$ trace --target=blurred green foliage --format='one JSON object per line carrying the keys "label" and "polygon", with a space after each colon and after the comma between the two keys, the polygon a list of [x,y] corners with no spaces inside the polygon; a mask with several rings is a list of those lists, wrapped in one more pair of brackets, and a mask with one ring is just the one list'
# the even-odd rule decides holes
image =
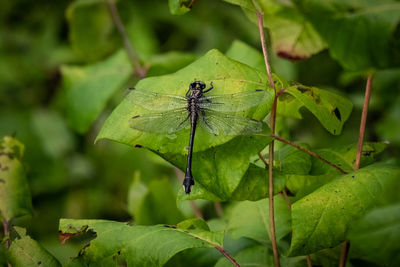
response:
{"label": "blurred green foliage", "polygon": [[[91,236],[77,237],[61,247],[57,235],[59,218],[107,219],[117,221],[132,221],[146,226],[161,223],[173,224],[194,216],[193,204],[187,201],[176,203],[175,199],[180,189],[179,172],[162,158],[142,148],[135,148],[103,140],[93,143],[106,119],[127,94],[126,88],[134,86],[139,79],[131,72],[116,68],[114,63],[107,67],[107,62],[115,60],[124,67],[130,64],[124,52],[117,53],[123,48],[122,40],[114,25],[106,2],[98,0],[56,1],[43,0],[39,1],[17,0],[0,2],[0,137],[13,135],[26,146],[22,161],[32,196],[33,214],[31,219],[16,221],[16,224],[27,228],[29,236],[22,232],[14,238],[39,250],[50,261],[56,261],[42,249],[47,249],[64,266]],[[285,46],[276,46],[280,42],[294,42],[282,29],[289,29],[293,34],[298,33],[302,18],[308,18],[307,29],[316,39],[317,49],[305,41],[300,43],[301,56],[319,53],[301,61],[288,61],[271,52],[272,70],[284,79],[331,90],[347,96],[355,106],[339,136],[331,135],[309,111],[297,102],[288,107],[292,117],[278,117],[278,135],[304,142],[315,149],[356,143],[365,85],[365,70],[376,68],[367,125],[366,141],[387,141],[390,145],[376,158],[400,164],[400,99],[399,38],[398,5],[391,1],[381,1],[394,8],[386,11],[377,7],[377,1],[339,1],[337,6],[332,1],[322,4],[317,1],[306,1],[301,12],[292,6],[276,7],[272,1],[260,1],[262,8],[275,7],[269,14],[275,19],[265,24],[271,29],[279,29],[269,36],[268,43],[273,42],[275,51],[288,58]],[[180,69],[214,48],[239,61],[244,62],[259,70],[264,71],[257,26],[248,19],[249,10],[215,0],[195,1],[192,10],[183,16],[173,16],[187,11],[174,1],[158,0],[150,1],[120,0],[117,5],[128,36],[140,61],[147,70],[147,76],[165,75]],[[219,219],[214,205],[211,201],[195,200],[194,204],[200,208],[212,231],[224,230],[227,218],[245,208],[253,217],[261,216],[267,211],[255,209],[257,202],[223,203],[225,217]],[[256,238],[232,239],[238,229],[225,236],[224,247],[244,262],[261,254],[260,262],[268,264],[273,260]],[[190,260],[199,266],[225,266],[225,262],[211,249],[188,250],[174,256],[167,265],[176,266]],[[329,27],[334,19],[340,20],[347,37],[351,36],[351,30],[360,28],[357,42],[349,44],[335,37],[336,30]],[[353,12],[363,8],[354,2],[367,3],[365,24],[353,24]],[[386,222],[369,222],[391,210],[384,208],[369,213],[363,220],[377,228]],[[362,245],[364,238],[358,230],[352,230],[358,253],[370,253],[370,249]],[[390,251],[362,259],[376,262],[394,254]],[[381,48],[380,52],[368,46],[357,52],[361,43],[376,42]],[[285,176],[286,163],[284,147],[280,153],[282,162],[276,162]],[[290,258],[290,266],[302,266],[304,259]],[[329,257],[319,252],[312,257],[321,263]],[[310,186],[309,193],[327,181],[323,179]],[[282,233],[281,247],[284,251],[290,247]],[[254,47],[254,53],[239,54],[248,46]],[[0,265],[5,262],[5,252],[0,248]],[[252,164],[254,173],[261,168]],[[113,71],[125,76],[113,77]],[[310,167],[318,171],[318,162]],[[314,178],[326,172],[313,173]],[[326,45],[333,49],[321,51]],[[318,32],[324,41],[314,36]],[[242,1],[229,0],[237,5]],[[251,190],[247,200],[255,194]],[[370,33],[380,32],[378,37]],[[177,88],[162,88],[166,91]],[[391,208],[398,211],[398,205]],[[289,223],[285,216],[282,221]],[[303,174],[310,176],[308,170]],[[276,185],[283,187],[283,182]]]}

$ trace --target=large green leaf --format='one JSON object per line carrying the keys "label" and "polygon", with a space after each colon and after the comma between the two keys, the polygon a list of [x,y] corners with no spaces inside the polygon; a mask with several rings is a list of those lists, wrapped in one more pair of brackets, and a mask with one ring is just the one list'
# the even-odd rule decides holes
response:
{"label": "large green leaf", "polygon": [[318,32],[324,39],[328,45],[331,56],[336,59],[346,68],[353,70],[364,70],[373,68],[378,69],[400,66],[399,40],[400,2],[391,0],[383,0],[379,1],[371,0],[360,1],[356,0],[345,1],[327,0],[329,1],[310,0],[306,1],[296,1],[302,11],[307,17]]}
{"label": "large green leaf", "polygon": [[348,238],[351,243],[351,253],[365,259],[373,261],[381,265],[390,266],[399,266],[400,262],[400,254],[398,253],[400,250],[400,204],[394,204],[394,205],[378,208],[371,211],[353,225],[351,227],[349,231]]}
{"label": "large green leaf", "polygon": [[85,232],[89,229],[96,233],[96,237],[90,241],[90,245],[82,249],[78,258],[81,263],[102,265],[112,264],[116,258],[124,260],[128,266],[161,266],[169,260],[172,256],[181,251],[190,248],[209,247],[222,246],[222,243],[224,235],[223,231],[217,232],[210,232],[208,226],[204,221],[196,219],[184,221],[176,226],[159,225],[151,226],[132,226],[126,223],[117,222],[102,220],[82,220],[60,219],[60,233],[73,235]]}
{"label": "large green leaf", "polygon": [[[247,201],[243,201],[237,204],[236,205],[231,212],[228,224],[227,229],[232,235],[235,238],[245,237],[250,238],[265,244],[270,244],[269,221],[269,203],[267,198],[255,202]],[[277,240],[279,240],[286,236],[291,231],[290,223],[291,219],[289,206],[281,196],[275,196],[274,198],[276,233]]]}
{"label": "large green leaf", "polygon": [[18,237],[14,239],[7,253],[7,258],[10,264],[15,267],[45,266],[47,267],[61,266],[57,259],[44,249],[39,243],[32,239],[26,234],[25,228],[15,227]]}
{"label": "large green leaf", "polygon": [[72,126],[80,133],[86,132],[91,125],[105,106],[110,97],[114,94],[130,76],[132,69],[125,51],[119,51],[111,57],[101,62],[95,64],[82,67],[76,66],[63,66],[61,69],[64,85],[66,92],[67,110],[68,118]]}
{"label": "large green leaf", "polygon": [[[204,191],[200,195],[195,191],[201,189],[200,184],[211,193],[206,199],[229,199],[250,164],[250,157],[263,149],[270,139],[262,136],[257,137],[247,136],[234,137],[222,135],[214,136],[199,128],[196,134],[194,145],[194,152],[193,173],[198,186],[193,188],[193,196],[204,197]],[[270,96],[267,101],[258,107],[246,111],[239,115],[262,119],[270,110],[273,99],[272,89],[266,88],[267,79],[265,74],[255,69],[226,57],[216,50],[211,50],[206,55],[174,74],[147,78],[139,82],[136,87],[145,90],[170,94],[185,95],[189,84],[195,79],[202,80],[209,85],[212,81],[214,86],[213,94],[226,94],[250,90],[258,88],[268,90]],[[129,121],[134,115],[150,112],[136,104],[133,94],[129,94],[124,100],[113,112],[103,126],[96,140],[104,138],[134,146],[139,145],[152,150],[183,170],[185,166],[185,160],[189,136],[189,130],[185,129],[173,135],[163,135],[141,132],[130,128]],[[235,169],[230,168],[235,165]]]}
{"label": "large green leaf", "polygon": [[6,136],[0,141],[0,210],[2,217],[8,221],[10,221],[15,218],[32,214],[32,205],[31,196],[25,173],[24,168],[20,161],[24,152],[24,145],[14,138]]}
{"label": "large green leaf", "polygon": [[[258,0],[256,2],[258,7],[264,15],[264,24],[270,31],[271,39],[273,48],[278,55],[284,58],[295,60],[308,58],[326,48],[326,44],[304,16],[293,4],[289,3],[270,0]],[[225,0],[227,2],[241,6],[251,21],[256,22],[257,17],[255,12],[256,10],[251,1]]]}
{"label": "large green leaf", "polygon": [[299,85],[295,86],[291,86],[284,91],[293,96],[305,106],[320,122],[329,132],[335,135],[340,134],[344,123],[350,115],[353,105],[349,100],[339,95],[326,90],[319,89],[314,87],[308,87],[306,86]]}
{"label": "large green leaf", "polygon": [[241,41],[237,40],[235,40],[231,45],[225,55],[235,60],[243,63],[248,65],[261,71],[265,71],[265,65],[263,56],[261,52],[254,48]]}
{"label": "large green leaf", "polygon": [[400,185],[397,178],[400,173],[399,168],[384,164],[373,164],[354,172],[341,176],[301,199],[292,205],[292,225],[293,233],[290,251],[290,255],[305,255],[325,248],[334,247],[344,240],[349,227],[354,220],[360,217],[370,208],[379,203],[383,202],[387,194],[391,194],[392,188],[396,188]]}
{"label": "large green leaf", "polygon": [[66,15],[69,26],[69,39],[75,53],[85,61],[92,61],[100,58],[110,52],[115,46],[115,40],[111,39],[114,27],[112,19],[105,0],[78,0],[71,3],[66,11]]}

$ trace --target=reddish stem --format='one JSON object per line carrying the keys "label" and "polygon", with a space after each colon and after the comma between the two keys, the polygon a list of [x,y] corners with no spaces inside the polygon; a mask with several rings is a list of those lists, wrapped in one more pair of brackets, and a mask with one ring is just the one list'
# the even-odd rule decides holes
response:
{"label": "reddish stem", "polygon": [[[9,224],[7,220],[3,216],[2,223],[3,221],[3,226],[4,234],[6,237],[9,233]],[[10,245],[10,241],[9,237],[8,237],[5,242],[5,245],[6,249],[9,249]]]}
{"label": "reddish stem", "polygon": [[[355,163],[354,170],[358,170],[360,167],[361,160],[362,154],[362,150],[365,133],[367,117],[370,98],[370,94],[372,85],[373,76],[372,75],[367,78],[366,90],[365,91],[364,102],[361,119],[360,126],[358,143],[357,148],[356,160]],[[345,267],[347,262],[348,254],[350,246],[350,242],[349,241],[345,241],[342,246],[341,256],[339,266],[341,267]]]}
{"label": "reddish stem", "polygon": [[[269,161],[268,165],[269,181],[269,208],[270,230],[270,234],[273,252],[274,258],[274,262],[276,267],[280,266],[279,254],[276,239],[275,227],[274,212],[274,188],[273,171],[274,149],[274,141],[273,139],[269,145]],[[274,136],[275,130],[276,119],[277,97],[277,93],[274,81],[272,75],[271,68],[269,63],[267,47],[266,45],[264,32],[263,21],[263,15],[257,7],[254,1],[253,2],[257,10],[257,15],[258,25],[262,48],[268,78],[270,87],[274,90],[274,101],[272,106],[270,118],[271,118],[271,122],[270,129],[271,127],[271,132]]]}

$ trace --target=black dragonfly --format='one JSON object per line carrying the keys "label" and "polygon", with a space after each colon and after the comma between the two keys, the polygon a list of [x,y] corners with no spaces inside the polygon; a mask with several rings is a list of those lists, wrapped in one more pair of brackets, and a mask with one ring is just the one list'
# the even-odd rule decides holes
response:
{"label": "black dragonfly", "polygon": [[160,112],[133,116],[130,122],[130,126],[134,129],[145,132],[164,134],[171,134],[190,126],[190,136],[187,161],[187,166],[183,183],[186,194],[191,193],[191,188],[194,184],[191,168],[193,147],[194,138],[197,124],[210,133],[217,135],[221,134],[228,135],[243,135],[255,133],[262,131],[262,123],[253,119],[241,116],[237,116],[229,114],[239,111],[243,111],[264,102],[272,95],[264,90],[259,89],[231,94],[205,96],[204,94],[209,92],[214,88],[211,81],[210,88],[206,89],[206,84],[201,81],[195,81],[190,84],[188,91],[185,96],[162,94],[154,92],[137,89],[133,89],[133,93],[137,104],[149,110]]}

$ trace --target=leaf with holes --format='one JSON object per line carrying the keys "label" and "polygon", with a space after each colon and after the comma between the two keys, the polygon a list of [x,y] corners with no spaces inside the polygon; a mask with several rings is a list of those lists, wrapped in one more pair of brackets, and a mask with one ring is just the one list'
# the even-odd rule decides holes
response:
{"label": "leaf with holes", "polygon": [[129,266],[161,266],[167,262],[172,256],[181,251],[190,248],[211,248],[222,245],[224,235],[224,231],[216,232],[211,232],[205,222],[199,219],[193,219],[184,221],[175,226],[160,225],[148,226],[132,226],[126,223],[101,220],[83,220],[61,219],[59,229],[61,234],[77,235],[89,231],[96,233],[96,237],[90,241],[89,246],[83,247],[76,260],[83,264],[92,264],[105,265],[109,264],[113,265],[116,260],[123,261]]}

